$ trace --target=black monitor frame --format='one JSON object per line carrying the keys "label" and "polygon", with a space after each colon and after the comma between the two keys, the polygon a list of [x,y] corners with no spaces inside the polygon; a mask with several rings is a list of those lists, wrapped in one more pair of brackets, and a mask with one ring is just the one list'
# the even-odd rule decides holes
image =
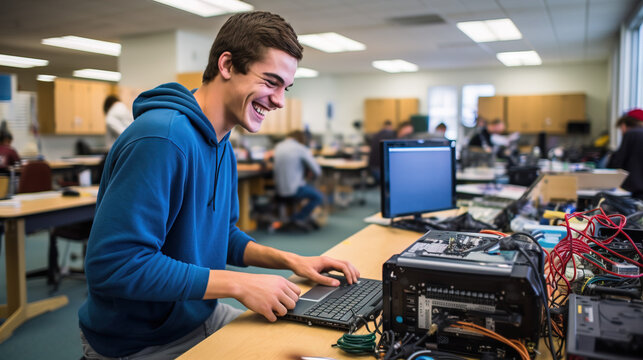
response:
{"label": "black monitor frame", "polygon": [[[416,218],[420,219],[423,213],[446,210],[456,208],[456,169],[455,146],[455,141],[446,139],[399,139],[397,140],[385,140],[380,142],[381,166],[381,211],[383,218],[392,218],[412,215]],[[451,205],[443,208],[425,208],[415,212],[401,213],[391,213],[390,206],[390,168],[389,149],[394,148],[412,148],[414,147],[449,147],[451,151],[451,197],[452,201]],[[437,173],[436,176],[441,176]]]}

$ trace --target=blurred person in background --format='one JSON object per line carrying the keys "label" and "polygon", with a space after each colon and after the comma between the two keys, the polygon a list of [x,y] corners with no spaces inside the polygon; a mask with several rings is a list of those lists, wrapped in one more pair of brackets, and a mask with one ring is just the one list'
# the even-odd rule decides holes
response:
{"label": "blurred person in background", "polygon": [[639,109],[633,109],[621,117],[616,123],[616,127],[620,129],[622,133],[622,140],[618,150],[611,155],[607,168],[617,168],[626,170],[629,174],[622,185],[623,189],[631,192],[633,197],[643,200],[643,110]]}

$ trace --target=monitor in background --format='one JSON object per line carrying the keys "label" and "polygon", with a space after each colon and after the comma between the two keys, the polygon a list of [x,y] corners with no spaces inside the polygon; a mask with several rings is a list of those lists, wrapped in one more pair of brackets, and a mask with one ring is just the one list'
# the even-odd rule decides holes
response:
{"label": "monitor in background", "polygon": [[421,218],[423,213],[456,208],[455,186],[456,182],[455,175],[456,171],[455,160],[455,142],[447,139],[424,140],[390,140],[382,141],[380,146],[381,156],[381,175],[383,180],[381,190],[381,210],[383,218],[393,218],[403,216],[412,215],[414,219],[399,221],[392,221],[392,225],[419,231],[425,228],[426,220]]}

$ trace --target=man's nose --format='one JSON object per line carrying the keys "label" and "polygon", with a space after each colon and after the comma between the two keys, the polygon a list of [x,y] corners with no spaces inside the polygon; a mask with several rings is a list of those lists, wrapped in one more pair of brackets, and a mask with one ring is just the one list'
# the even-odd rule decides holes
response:
{"label": "man's nose", "polygon": [[285,95],[285,91],[282,89],[280,89],[270,96],[270,100],[273,105],[278,108],[282,108],[284,107]]}

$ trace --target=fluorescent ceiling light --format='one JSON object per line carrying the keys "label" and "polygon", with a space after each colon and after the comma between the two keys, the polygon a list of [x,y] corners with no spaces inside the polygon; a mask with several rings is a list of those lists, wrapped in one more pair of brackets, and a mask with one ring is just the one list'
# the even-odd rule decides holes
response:
{"label": "fluorescent ceiling light", "polygon": [[94,79],[112,81],[116,82],[121,80],[121,74],[118,72],[107,71],[103,70],[91,69],[84,69],[80,70],[76,70],[73,72],[73,76],[78,77]]}
{"label": "fluorescent ceiling light", "polygon": [[65,36],[59,37],[42,39],[41,43],[45,45],[67,48],[76,50],[96,53],[114,56],[119,56],[121,52],[121,46],[119,43],[109,42],[74,36]]}
{"label": "fluorescent ceiling light", "polygon": [[361,51],[366,49],[366,45],[333,32],[326,33],[322,33],[297,36],[300,43],[328,53],[332,53],[354,51]]}
{"label": "fluorescent ceiling light", "polygon": [[48,60],[39,59],[6,55],[0,54],[0,65],[5,66],[21,68],[29,68],[39,66],[45,66],[49,64]]}
{"label": "fluorescent ceiling light", "polygon": [[484,42],[501,41],[522,39],[522,35],[513,22],[509,18],[480,21],[461,22],[457,23],[457,27],[469,37],[476,42]]}
{"label": "fluorescent ceiling light", "polygon": [[223,14],[230,13],[250,11],[254,9],[253,5],[237,0],[154,0],[154,1],[182,10],[204,17],[210,17]]}
{"label": "fluorescent ceiling light", "polygon": [[318,76],[319,72],[315,70],[307,68],[302,67],[298,67],[296,71],[294,77],[297,78],[313,78]]}
{"label": "fluorescent ceiling light", "polygon": [[38,75],[37,76],[37,81],[48,82],[53,82],[56,78],[58,76],[50,75],[46,75],[40,74]]}
{"label": "fluorescent ceiling light", "polygon": [[380,70],[391,73],[408,72],[414,72],[418,71],[418,65],[399,59],[394,60],[381,60],[372,62],[372,66]]}
{"label": "fluorescent ceiling light", "polygon": [[542,61],[538,54],[534,51],[521,51],[519,52],[511,52],[497,53],[496,56],[504,65],[509,66],[539,65],[543,62]]}

